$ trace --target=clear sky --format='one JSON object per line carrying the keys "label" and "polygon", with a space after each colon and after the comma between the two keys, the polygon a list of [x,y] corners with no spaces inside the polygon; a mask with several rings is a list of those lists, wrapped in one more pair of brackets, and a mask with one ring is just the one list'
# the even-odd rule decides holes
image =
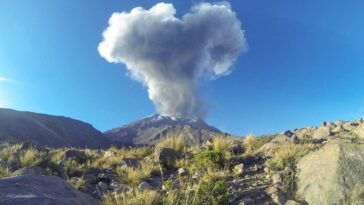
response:
{"label": "clear sky", "polygon": [[[364,2],[360,0],[345,1],[313,0],[303,1],[279,0],[235,0],[230,2],[233,9],[242,23],[250,49],[246,54],[241,56],[234,65],[234,70],[230,75],[202,85],[200,89],[210,110],[206,120],[210,124],[230,133],[241,135],[249,133],[259,134],[272,133],[294,128],[318,124],[323,121],[349,120],[364,117]],[[148,9],[159,1],[149,0],[114,0],[55,1],[41,0],[28,1],[14,0],[0,0],[0,107],[67,116],[88,122],[102,131],[128,123],[154,113],[154,106],[148,98],[146,89],[139,83],[130,79],[123,65],[109,63],[98,54],[97,47],[102,38],[102,32],[107,27],[109,17],[113,12],[128,11],[138,5]],[[172,2],[177,10],[177,16],[182,16],[193,5],[199,2],[195,0],[165,1]]]}

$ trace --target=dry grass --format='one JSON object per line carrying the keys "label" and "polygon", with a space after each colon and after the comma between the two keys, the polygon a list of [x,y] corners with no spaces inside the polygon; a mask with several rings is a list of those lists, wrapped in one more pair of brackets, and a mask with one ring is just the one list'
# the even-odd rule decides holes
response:
{"label": "dry grass", "polygon": [[317,148],[317,145],[309,144],[298,144],[288,143],[285,143],[278,145],[274,148],[273,153],[274,151],[274,157],[271,159],[267,161],[268,167],[274,170],[277,170],[285,168],[285,167],[294,168],[294,167],[298,160],[309,152]]}
{"label": "dry grass", "polygon": [[14,161],[13,156],[14,153],[18,152],[21,147],[21,144],[17,144],[13,145],[10,145],[6,147],[3,148],[0,152],[0,158],[6,161],[10,162]]}
{"label": "dry grass", "polygon": [[19,158],[20,163],[22,167],[29,166],[36,166],[40,164],[41,162],[45,160],[46,154],[47,153],[43,152],[31,147],[22,153],[21,154]]}
{"label": "dry grass", "polygon": [[4,167],[0,166],[0,178],[4,178],[10,176],[10,173],[8,168],[6,167]]}
{"label": "dry grass", "polygon": [[116,193],[111,193],[103,197],[102,204],[105,205],[150,205],[161,204],[162,199],[158,192],[149,190],[142,191],[136,190],[125,193],[118,194]]}
{"label": "dry grass", "polygon": [[121,176],[125,176],[122,179],[124,183],[131,185],[136,186],[141,182],[148,179],[150,177],[151,173],[159,169],[158,168],[158,167],[151,163],[147,162],[143,161],[145,162],[142,162],[140,167],[135,167],[137,168],[131,167],[120,167],[116,168],[116,172]]}
{"label": "dry grass", "polygon": [[70,178],[72,179],[67,179],[67,183],[76,188],[76,189],[80,189],[85,187],[86,186],[86,182],[81,178]]}
{"label": "dry grass", "polygon": [[226,153],[230,152],[231,148],[234,143],[234,139],[233,138],[222,135],[218,135],[213,138],[213,146],[214,150],[221,151]]}
{"label": "dry grass", "polygon": [[245,147],[247,152],[254,152],[254,149],[256,145],[257,141],[257,139],[253,136],[255,135],[249,134],[244,138],[244,139],[243,143]]}
{"label": "dry grass", "polygon": [[55,149],[57,150],[53,150],[49,153],[50,155],[50,160],[55,163],[59,163],[62,159],[63,160],[65,154],[65,150],[59,149]]}
{"label": "dry grass", "polygon": [[185,143],[183,135],[169,135],[164,139],[162,140],[157,143],[156,147],[170,148],[179,151],[183,151],[185,147]]}

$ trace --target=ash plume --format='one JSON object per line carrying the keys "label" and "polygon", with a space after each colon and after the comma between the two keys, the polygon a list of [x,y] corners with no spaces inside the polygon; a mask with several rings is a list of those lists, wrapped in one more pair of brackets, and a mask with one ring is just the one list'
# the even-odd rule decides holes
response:
{"label": "ash plume", "polygon": [[172,4],[159,3],[147,10],[138,6],[129,12],[120,12],[113,13],[109,20],[109,25],[103,33],[103,39],[98,48],[99,54],[109,62],[125,64],[133,79],[137,80],[144,84],[148,90],[149,97],[153,102],[158,112],[162,115],[181,118],[188,117],[197,117],[202,118],[205,112],[204,107],[197,90],[197,83],[204,78],[212,79],[229,74],[232,65],[240,53],[246,51],[248,47],[244,36],[244,32],[241,28],[241,24],[227,2],[213,4],[207,3],[201,3],[196,5],[180,19],[175,16],[176,10]]}

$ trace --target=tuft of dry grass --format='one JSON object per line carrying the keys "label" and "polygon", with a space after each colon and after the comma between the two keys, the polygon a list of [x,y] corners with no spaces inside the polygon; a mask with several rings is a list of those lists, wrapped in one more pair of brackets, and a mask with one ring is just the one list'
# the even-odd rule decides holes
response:
{"label": "tuft of dry grass", "polygon": [[156,147],[170,148],[179,151],[183,151],[185,147],[185,145],[184,136],[180,134],[181,135],[169,135],[164,139],[160,141],[156,144]]}
{"label": "tuft of dry grass", "polygon": [[221,151],[226,153],[230,152],[231,148],[232,147],[234,143],[234,139],[230,137],[222,135],[218,135],[213,138],[213,146],[214,150]]}
{"label": "tuft of dry grass", "polygon": [[18,152],[21,147],[21,144],[13,144],[15,145],[10,145],[3,148],[0,152],[0,158],[6,161],[10,162],[14,161],[13,154],[17,152]]}
{"label": "tuft of dry grass", "polygon": [[124,183],[131,185],[136,186],[143,181],[148,179],[152,173],[158,169],[159,168],[155,165],[151,163],[143,161],[140,167],[118,167],[117,166],[116,171],[120,176],[125,176],[121,179],[125,182]]}
{"label": "tuft of dry grass", "polygon": [[3,178],[10,176],[10,173],[8,168],[6,167],[0,166],[0,179]]}
{"label": "tuft of dry grass", "polygon": [[22,167],[29,166],[36,166],[40,164],[41,162],[45,160],[46,154],[45,152],[37,150],[37,149],[31,147],[23,152],[21,154],[19,158],[20,163]]}
{"label": "tuft of dry grass", "polygon": [[245,147],[247,152],[254,152],[254,149],[256,145],[257,141],[257,139],[253,136],[255,135],[249,134],[244,138],[244,139],[243,143]]}
{"label": "tuft of dry grass", "polygon": [[286,168],[284,167],[294,168],[294,167],[298,160],[309,152],[317,148],[317,145],[309,144],[300,144],[288,143],[284,143],[279,145],[278,145],[274,148],[273,152],[274,154],[273,158],[268,160],[267,163],[268,167],[272,169],[273,170],[278,170]]}
{"label": "tuft of dry grass", "polygon": [[102,202],[103,205],[150,205],[161,204],[162,200],[162,198],[158,192],[157,191],[147,190],[143,191],[135,190],[134,191],[130,191],[126,193],[116,194],[118,193],[110,193],[103,197]]}

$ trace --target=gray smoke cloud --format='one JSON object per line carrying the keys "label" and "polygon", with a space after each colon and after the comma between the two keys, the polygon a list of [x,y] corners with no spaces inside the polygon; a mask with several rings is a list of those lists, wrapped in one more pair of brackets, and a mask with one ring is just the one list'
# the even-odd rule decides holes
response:
{"label": "gray smoke cloud", "polygon": [[232,65],[240,53],[246,51],[248,47],[239,21],[227,2],[213,4],[207,3],[201,3],[196,5],[181,18],[175,17],[176,10],[172,4],[164,3],[159,3],[147,10],[138,6],[129,12],[120,12],[113,13],[109,20],[109,25],[103,33],[103,39],[98,48],[99,54],[109,62],[125,64],[133,78],[141,82],[147,87],[149,96],[160,114],[173,117],[203,117],[205,111],[197,90],[197,84],[202,78],[215,79],[230,73]]}

